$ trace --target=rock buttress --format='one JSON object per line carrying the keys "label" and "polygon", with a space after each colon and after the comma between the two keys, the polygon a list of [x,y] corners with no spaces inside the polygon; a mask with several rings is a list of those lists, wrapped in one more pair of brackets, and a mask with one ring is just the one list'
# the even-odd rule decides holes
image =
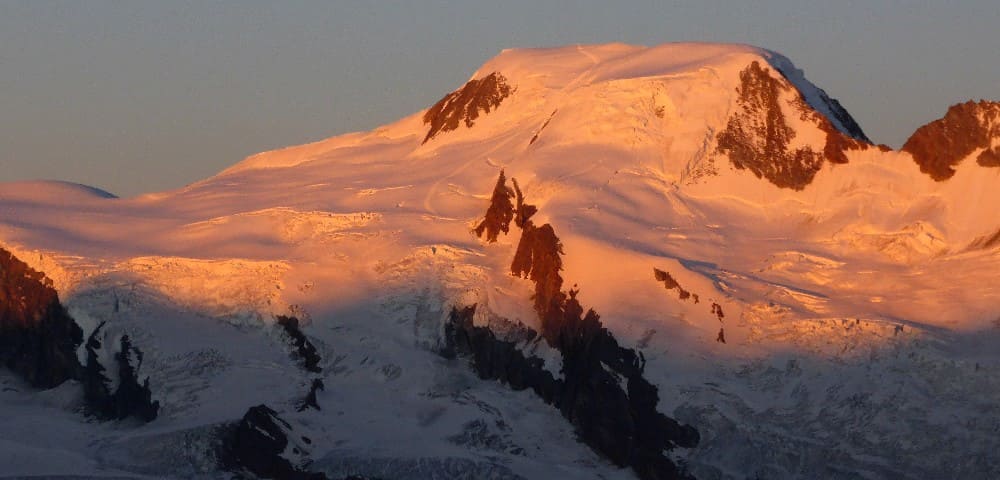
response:
{"label": "rock buttress", "polygon": [[512,201],[515,193],[506,184],[506,179],[502,169],[491,197],[490,205],[482,221],[475,229],[476,235],[482,237],[485,233],[485,238],[487,242],[492,243],[496,242],[501,231],[505,234],[509,233],[510,224],[514,217],[514,207]]}
{"label": "rock buttress", "polygon": [[429,125],[429,129],[423,141],[425,143],[439,134],[457,129],[463,124],[470,129],[481,114],[486,114],[499,107],[502,101],[511,95],[513,89],[509,86],[505,77],[498,72],[494,72],[482,78],[471,80],[460,89],[448,94],[429,109],[423,116],[424,124]]}
{"label": "rock buttress", "polygon": [[59,301],[58,295],[51,282],[43,273],[34,270],[4,249],[0,248],[0,364],[14,372],[34,387],[45,389],[54,387],[69,379],[78,377],[80,366],[75,351],[83,339],[82,331]]}
{"label": "rock buttress", "polygon": [[943,118],[936,120],[918,128],[905,143],[901,150],[910,154],[921,170],[937,181],[943,181],[952,177],[956,172],[955,167],[965,158],[977,150],[983,149],[977,157],[977,164],[986,167],[1000,167],[1000,145],[994,146],[992,141],[1000,137],[1000,102],[975,101],[952,105]]}

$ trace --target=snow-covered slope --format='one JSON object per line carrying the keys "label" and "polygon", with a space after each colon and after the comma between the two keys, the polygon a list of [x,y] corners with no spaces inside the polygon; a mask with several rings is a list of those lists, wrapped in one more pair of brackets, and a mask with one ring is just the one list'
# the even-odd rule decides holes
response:
{"label": "snow-covered slope", "polygon": [[[580,443],[556,410],[529,394],[477,379],[467,368],[436,355],[450,308],[478,305],[476,322],[501,328],[510,321],[541,328],[532,304],[533,284],[509,273],[519,235],[515,229],[488,244],[474,234],[501,169],[538,209],[533,222],[552,225],[564,249],[562,277],[624,345],[644,353],[647,378],[660,389],[660,411],[698,428],[703,441],[693,450],[676,450],[697,478],[993,478],[1000,474],[997,435],[1000,409],[1000,289],[992,278],[1000,265],[1000,170],[990,156],[1000,145],[990,104],[960,117],[984,132],[969,142],[914,141],[948,157],[953,176],[930,175],[915,150],[897,152],[873,145],[846,111],[779,54],[741,45],[669,44],[650,48],[613,44],[505,51],[480,67],[464,85],[427,110],[380,128],[256,155],[186,189],[119,200],[62,185],[0,184],[0,245],[50,277],[87,335],[101,320],[139,345],[161,417],[147,425],[95,424],[65,412],[73,403],[66,389],[33,393],[9,378],[0,403],[19,415],[0,435],[11,474],[212,475],[213,464],[198,446],[220,422],[238,420],[250,406],[266,402],[314,438],[314,465],[332,475],[360,474],[423,479],[430,470],[458,478],[631,478]],[[295,365],[274,318],[279,315],[296,315],[323,357],[321,411],[294,412],[314,376]],[[527,348],[558,374],[558,354],[537,340]],[[22,436],[37,417],[46,423],[37,442]]]}

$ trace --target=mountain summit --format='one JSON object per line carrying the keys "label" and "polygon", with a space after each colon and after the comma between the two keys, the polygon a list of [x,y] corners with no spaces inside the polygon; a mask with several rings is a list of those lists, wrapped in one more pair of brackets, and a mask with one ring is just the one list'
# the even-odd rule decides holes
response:
{"label": "mountain summit", "polygon": [[[83,347],[38,345],[36,354],[75,348],[79,363],[104,376],[104,390],[141,385],[140,405],[157,405],[153,422],[103,427],[76,414],[85,410],[72,379],[44,392],[18,368],[4,371],[0,403],[10,414],[0,436],[11,475],[214,477],[221,471],[275,478],[780,478],[998,478],[1000,444],[992,418],[1000,418],[998,331],[1000,292],[992,276],[1000,267],[999,111],[995,102],[964,102],[917,131],[900,152],[873,143],[844,108],[778,53],[750,46],[684,43],[645,47],[619,44],[504,50],[427,109],[380,128],[258,154],[184,189],[125,199],[51,182],[0,185],[0,248],[45,281],[82,333]],[[8,274],[11,292],[31,290],[23,274]],[[19,323],[18,336],[44,340],[47,336]],[[0,358],[51,358],[9,351]]]}

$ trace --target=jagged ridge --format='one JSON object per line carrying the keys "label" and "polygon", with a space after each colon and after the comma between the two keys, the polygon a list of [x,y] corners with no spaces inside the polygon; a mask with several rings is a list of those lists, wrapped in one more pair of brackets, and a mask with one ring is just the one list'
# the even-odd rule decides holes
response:
{"label": "jagged ridge", "polygon": [[[531,217],[538,209],[525,203],[523,195],[515,179],[516,215],[507,201],[499,212],[503,218],[514,217],[522,233],[511,269],[512,275],[529,277],[535,284],[534,305],[542,324],[541,336],[561,353],[563,360],[562,379],[556,379],[543,368],[541,359],[527,357],[517,349],[515,343],[498,339],[487,327],[475,327],[472,322],[476,305],[452,309],[446,329],[446,356],[453,356],[456,351],[471,356],[473,366],[481,378],[499,379],[516,389],[530,388],[544,400],[553,405],[575,426],[582,441],[619,466],[629,466],[643,479],[677,479],[689,477],[662,453],[678,446],[691,448],[697,445],[700,437],[693,427],[681,425],[655,410],[659,402],[658,389],[643,378],[645,362],[641,353],[621,347],[610,331],[603,327],[598,314],[592,309],[585,312],[577,298],[578,290],[561,291],[562,247],[551,225],[534,226]],[[502,171],[494,191],[508,192]]]}
{"label": "jagged ridge", "polygon": [[977,163],[984,167],[1000,167],[1000,145],[993,145],[993,140],[1000,138],[1000,102],[981,101],[977,102],[970,101],[951,106],[943,117],[918,128],[902,147],[902,151],[910,153],[922,171],[938,181],[948,180],[956,173],[955,167],[965,158],[977,150],[982,149],[977,158]]}

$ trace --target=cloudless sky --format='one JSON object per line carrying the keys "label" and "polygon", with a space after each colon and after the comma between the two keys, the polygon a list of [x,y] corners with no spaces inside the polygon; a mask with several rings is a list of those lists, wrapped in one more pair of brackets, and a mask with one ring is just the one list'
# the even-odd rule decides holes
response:
{"label": "cloudless sky", "polygon": [[209,176],[253,153],[375,127],[421,110],[463,83],[478,66],[504,48],[614,42],[650,45],[675,41],[710,41],[748,43],[781,52],[851,112],[874,141],[899,147],[916,127],[941,116],[949,105],[969,99],[1000,99],[1000,9],[995,0],[933,1],[774,0],[673,2],[662,0],[615,2],[605,0],[409,1],[199,1],[177,0],[86,1],[0,0],[0,182],[31,179],[59,179],[97,186],[123,196],[178,187]]}

